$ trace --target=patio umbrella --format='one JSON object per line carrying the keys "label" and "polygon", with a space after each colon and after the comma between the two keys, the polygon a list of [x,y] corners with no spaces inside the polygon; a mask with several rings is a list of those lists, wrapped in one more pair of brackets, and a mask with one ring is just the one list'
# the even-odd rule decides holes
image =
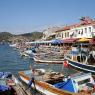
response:
{"label": "patio umbrella", "polygon": [[77,41],[79,42],[88,42],[92,39],[86,38],[82,38]]}
{"label": "patio umbrella", "polygon": [[58,39],[53,39],[52,41],[51,39],[51,44],[60,44],[64,42]]}

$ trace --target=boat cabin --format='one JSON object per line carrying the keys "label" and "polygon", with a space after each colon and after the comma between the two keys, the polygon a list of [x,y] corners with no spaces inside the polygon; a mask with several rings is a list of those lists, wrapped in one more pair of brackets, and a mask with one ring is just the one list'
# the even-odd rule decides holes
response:
{"label": "boat cabin", "polygon": [[60,89],[61,89],[72,92],[77,93],[83,90],[88,89],[86,90],[90,90],[94,89],[94,84],[95,84],[93,79],[91,73],[79,73],[75,74],[71,76],[64,80],[62,80],[64,81],[53,85],[56,87]]}
{"label": "boat cabin", "polygon": [[82,45],[79,45],[73,46],[71,51],[66,55],[66,58],[68,58],[73,61],[76,62],[77,62],[90,65],[95,65],[95,50],[93,50],[90,48],[88,48],[88,45],[90,44],[86,44]]}

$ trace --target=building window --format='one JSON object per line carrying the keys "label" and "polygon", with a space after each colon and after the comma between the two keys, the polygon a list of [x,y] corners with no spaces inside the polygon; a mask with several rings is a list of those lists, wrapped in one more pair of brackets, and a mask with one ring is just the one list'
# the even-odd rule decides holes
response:
{"label": "building window", "polygon": [[80,34],[80,30],[79,29],[78,34]]}
{"label": "building window", "polygon": [[89,32],[91,32],[91,27],[89,27]]}
{"label": "building window", "polygon": [[63,34],[63,39],[64,37],[64,32]]}
{"label": "building window", "polygon": [[75,31],[74,36],[75,37],[77,37],[77,33]]}
{"label": "building window", "polygon": [[58,33],[58,37],[60,37],[60,33]]}
{"label": "building window", "polygon": [[75,30],[75,33],[78,34],[78,30]]}
{"label": "building window", "polygon": [[63,37],[63,32],[62,34],[62,39]]}
{"label": "building window", "polygon": [[85,33],[87,33],[87,28],[85,28]]}
{"label": "building window", "polygon": [[69,32],[67,32],[67,37],[69,37]]}
{"label": "building window", "polygon": [[65,34],[65,39],[66,37],[66,32]]}
{"label": "building window", "polygon": [[61,34],[60,32],[60,36],[61,38]]}
{"label": "building window", "polygon": [[83,35],[83,29],[81,29],[81,35]]}

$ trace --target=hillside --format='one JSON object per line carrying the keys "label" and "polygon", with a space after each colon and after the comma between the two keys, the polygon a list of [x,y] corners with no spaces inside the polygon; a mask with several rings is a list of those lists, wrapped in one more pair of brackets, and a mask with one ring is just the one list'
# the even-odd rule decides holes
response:
{"label": "hillside", "polygon": [[[42,39],[40,38],[44,35],[43,34],[42,32],[34,32],[22,34],[16,35],[14,35],[8,32],[0,32],[0,42],[5,41],[6,42],[11,41],[13,40],[10,38],[14,38],[12,37],[17,38],[22,36],[23,38],[20,39],[26,38],[32,41],[34,41],[40,39]],[[10,40],[9,41],[9,39],[10,39]]]}
{"label": "hillside", "polygon": [[11,33],[7,32],[0,32],[0,43],[2,41],[6,41],[7,42],[9,38],[13,36]]}
{"label": "hillside", "polygon": [[32,40],[33,41],[37,40],[42,38],[43,34],[42,32],[31,32],[33,33],[28,33],[22,34],[19,36],[23,36]]}

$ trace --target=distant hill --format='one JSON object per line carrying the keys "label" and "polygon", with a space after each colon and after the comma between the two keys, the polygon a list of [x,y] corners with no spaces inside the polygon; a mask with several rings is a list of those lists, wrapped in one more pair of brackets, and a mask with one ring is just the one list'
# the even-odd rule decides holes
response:
{"label": "distant hill", "polygon": [[11,33],[7,32],[0,32],[0,43],[2,41],[6,41],[7,42],[9,38],[13,36]]}
{"label": "distant hill", "polygon": [[43,34],[42,32],[32,32],[30,33],[20,34],[20,36],[23,36],[32,40],[33,41],[37,40],[42,38]]}
{"label": "distant hill", "polygon": [[8,32],[0,32],[0,42],[4,41],[8,42],[10,38],[15,37],[16,38],[20,36],[22,36],[24,39],[24,37],[31,40],[32,41],[36,41],[34,40],[42,39],[40,38],[44,35],[43,34],[42,32],[34,32],[22,34],[16,35],[14,35]]}

